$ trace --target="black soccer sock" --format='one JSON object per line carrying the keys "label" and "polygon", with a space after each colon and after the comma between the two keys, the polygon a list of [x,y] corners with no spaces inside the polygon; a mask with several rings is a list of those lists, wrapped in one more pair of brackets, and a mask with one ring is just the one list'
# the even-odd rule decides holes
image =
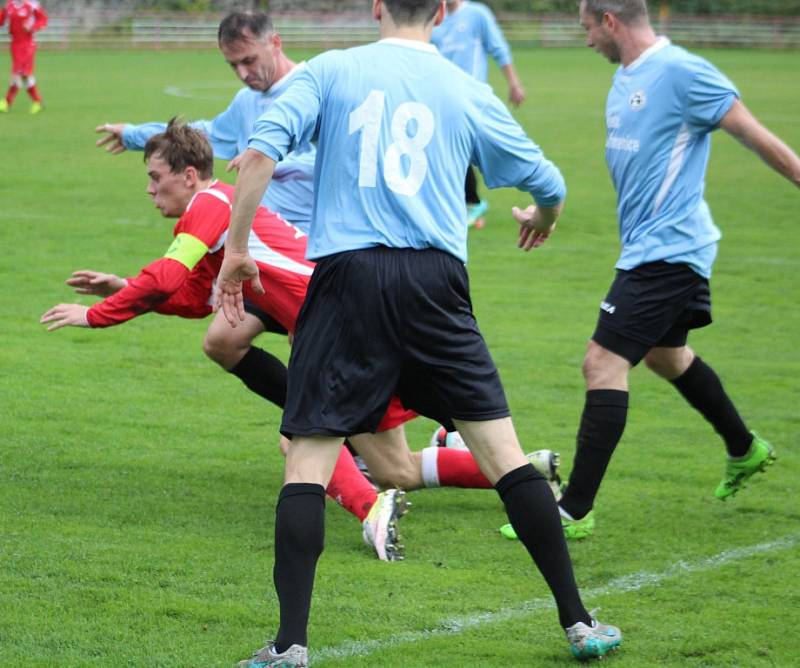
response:
{"label": "black soccer sock", "polygon": [[732,457],[740,457],[746,455],[754,439],[723,387],[722,382],[712,368],[696,356],[685,372],[671,382],[688,402],[692,406],[709,422],[724,440],[728,454]]}
{"label": "black soccer sock", "polygon": [[278,358],[252,345],[248,351],[236,366],[228,372],[238,377],[252,391],[268,401],[282,408],[285,406],[288,374],[286,366]]}
{"label": "black soccer sock", "polygon": [[291,483],[284,486],[280,494],[276,510],[274,583],[280,606],[280,628],[275,641],[276,651],[285,652],[292,644],[307,646],[307,629],[316,565],[324,545],[324,523],[325,489],[319,484]]}
{"label": "black soccer sock", "polygon": [[577,446],[575,458],[566,491],[559,502],[559,506],[576,519],[581,519],[591,510],[598,490],[613,453],[623,433],[626,424],[628,405],[628,391],[602,389],[587,391],[584,408],[577,437]]}
{"label": "black soccer sock", "polygon": [[560,624],[565,628],[579,621],[590,624],[591,618],[580,599],[557,507],[551,490],[545,479],[532,465],[528,464],[513,470],[505,475],[494,485],[504,504],[508,517],[517,535],[535,562],[552,592],[558,609]]}
{"label": "black soccer sock", "polygon": [[474,205],[480,203],[480,197],[478,193],[477,179],[473,165],[469,165],[466,175],[465,182],[465,200],[468,205]]}

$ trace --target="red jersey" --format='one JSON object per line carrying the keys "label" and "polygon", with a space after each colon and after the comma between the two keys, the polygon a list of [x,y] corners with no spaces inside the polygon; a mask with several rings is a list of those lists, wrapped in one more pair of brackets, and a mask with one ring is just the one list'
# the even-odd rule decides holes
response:
{"label": "red jersey", "polygon": [[[90,308],[86,317],[91,327],[104,327],[118,324],[149,311],[189,318],[201,318],[210,314],[213,285],[222,261],[231,212],[234,186],[214,181],[210,187],[194,196],[174,228],[174,239],[165,256],[149,264],[121,290]],[[253,222],[248,249],[258,265],[266,295],[255,295],[246,290],[246,299],[270,315],[290,332],[294,331],[297,317],[315,264],[305,259],[307,237],[304,233],[264,207],[259,207]]]}
{"label": "red jersey", "polygon": [[36,0],[9,0],[0,11],[0,27],[8,20],[8,31],[12,39],[12,43],[34,43],[34,33],[47,25],[47,14]]}

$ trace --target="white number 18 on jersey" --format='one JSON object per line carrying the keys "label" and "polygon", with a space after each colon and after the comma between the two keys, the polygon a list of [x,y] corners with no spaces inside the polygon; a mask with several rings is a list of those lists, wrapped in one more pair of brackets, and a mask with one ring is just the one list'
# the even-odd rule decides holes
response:
{"label": "white number 18 on jersey", "polygon": [[[383,160],[383,174],[385,182],[391,190],[399,194],[411,196],[418,192],[427,175],[428,163],[424,150],[432,139],[435,125],[433,114],[426,105],[416,102],[406,102],[397,107],[391,121],[391,136],[394,142],[388,147]],[[385,95],[383,91],[372,90],[366,99],[349,117],[349,135],[362,130],[360,148],[359,187],[376,187],[378,158],[378,143],[383,116]],[[409,172],[404,175],[403,155],[408,156]],[[414,137],[409,136],[409,131],[415,124],[416,130]]]}

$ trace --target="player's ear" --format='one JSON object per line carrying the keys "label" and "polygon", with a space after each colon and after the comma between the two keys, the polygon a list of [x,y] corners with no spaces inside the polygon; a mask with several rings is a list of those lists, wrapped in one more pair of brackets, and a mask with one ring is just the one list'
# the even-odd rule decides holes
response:
{"label": "player's ear", "polygon": [[382,0],[373,0],[373,7],[372,14],[373,12],[373,17],[376,21],[380,21],[382,17],[382,13],[383,9],[382,4]]}
{"label": "player's ear", "polygon": [[273,33],[270,37],[270,41],[274,49],[280,51],[282,48],[282,39],[278,33]]}
{"label": "player's ear", "polygon": [[446,15],[446,5],[445,0],[441,0],[439,8],[434,16],[434,27],[440,25],[444,19]]}
{"label": "player's ear", "polygon": [[199,180],[199,176],[197,170],[194,166],[187,166],[184,170],[184,183],[187,188],[193,189]]}

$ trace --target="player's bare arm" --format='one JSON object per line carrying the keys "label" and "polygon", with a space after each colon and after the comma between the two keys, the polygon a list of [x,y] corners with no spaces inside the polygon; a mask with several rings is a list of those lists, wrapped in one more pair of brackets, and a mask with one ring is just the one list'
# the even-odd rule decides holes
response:
{"label": "player's bare arm", "polygon": [[127,281],[116,275],[89,270],[80,270],[72,273],[72,277],[66,280],[66,284],[74,288],[75,292],[79,294],[107,297],[116,293],[127,285]]}
{"label": "player's bare arm", "polygon": [[256,294],[263,294],[264,290],[259,278],[258,267],[248,252],[248,241],[254,216],[274,172],[276,162],[256,150],[248,149],[241,156],[229,230],[225,245],[225,256],[217,280],[214,303],[215,310],[222,309],[227,321],[234,327],[245,318],[242,290],[242,283],[247,280]]}
{"label": "player's bare arm", "polygon": [[515,108],[519,106],[525,101],[526,95],[524,88],[521,83],[517,73],[512,64],[509,64],[501,68],[508,84],[509,96],[509,100]]}
{"label": "player's bare arm", "polygon": [[53,331],[66,326],[71,326],[88,328],[90,326],[87,317],[88,307],[77,304],[58,304],[44,313],[40,319],[41,324],[49,324],[46,331]]}
{"label": "player's bare arm", "polygon": [[95,133],[105,133],[105,136],[95,142],[97,147],[105,147],[106,152],[116,155],[126,151],[122,137],[124,129],[127,124],[122,123],[118,124],[105,124],[95,127]]}
{"label": "player's bare arm", "polygon": [[518,247],[526,251],[539,247],[546,241],[555,229],[556,222],[563,208],[563,202],[553,207],[541,207],[534,205],[529,205],[524,211],[515,206],[512,210],[513,216],[520,226]]}
{"label": "player's bare arm", "polygon": [[800,157],[787,145],[758,121],[750,112],[741,101],[736,100],[719,125],[748,148],[754,151],[765,163],[800,188]]}

